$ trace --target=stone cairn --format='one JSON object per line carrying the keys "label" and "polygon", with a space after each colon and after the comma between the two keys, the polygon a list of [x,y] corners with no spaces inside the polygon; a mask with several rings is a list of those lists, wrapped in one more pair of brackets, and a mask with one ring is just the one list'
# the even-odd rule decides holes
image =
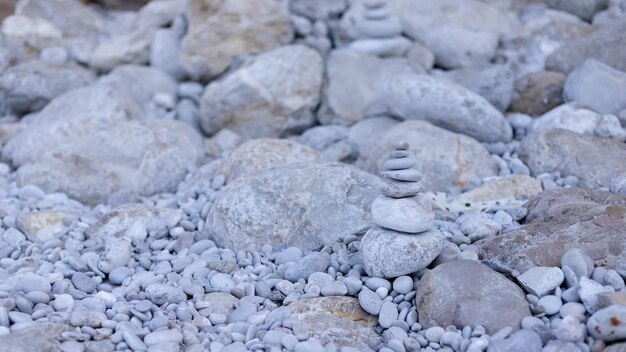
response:
{"label": "stone cairn", "polygon": [[405,142],[397,142],[394,147],[389,159],[385,161],[381,175],[385,182],[381,190],[383,194],[375,199],[371,208],[372,217],[376,225],[365,234],[361,244],[361,253],[365,270],[371,276],[391,278],[413,273],[425,268],[437,257],[443,248],[444,236],[439,230],[433,228],[434,214],[430,206],[421,193],[421,182],[422,174],[414,168],[415,160],[409,150],[409,144]]}
{"label": "stone cairn", "polygon": [[364,0],[360,1],[355,1],[353,5],[355,8],[343,19],[341,24],[348,35],[355,40],[348,45],[349,48],[358,51],[380,56],[403,56],[409,49],[411,45],[411,41],[402,36],[403,28],[402,23],[400,18],[391,14],[387,0]]}

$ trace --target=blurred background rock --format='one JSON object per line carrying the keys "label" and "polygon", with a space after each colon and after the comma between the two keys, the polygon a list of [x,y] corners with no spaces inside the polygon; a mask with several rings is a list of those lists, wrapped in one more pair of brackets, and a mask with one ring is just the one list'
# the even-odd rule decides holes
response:
{"label": "blurred background rock", "polygon": [[[98,4],[102,6],[110,9],[129,10],[136,10],[151,0],[80,0],[85,3],[89,3]],[[1,20],[13,14],[15,5],[19,0],[0,0],[0,20]]]}

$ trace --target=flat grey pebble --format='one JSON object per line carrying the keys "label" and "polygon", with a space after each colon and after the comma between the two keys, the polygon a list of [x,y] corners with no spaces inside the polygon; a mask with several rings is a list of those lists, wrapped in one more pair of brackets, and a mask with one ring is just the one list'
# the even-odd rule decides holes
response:
{"label": "flat grey pebble", "polygon": [[393,283],[393,290],[397,292],[402,294],[406,294],[410,292],[413,288],[413,280],[411,277],[407,276],[401,276],[397,278],[396,278]]}

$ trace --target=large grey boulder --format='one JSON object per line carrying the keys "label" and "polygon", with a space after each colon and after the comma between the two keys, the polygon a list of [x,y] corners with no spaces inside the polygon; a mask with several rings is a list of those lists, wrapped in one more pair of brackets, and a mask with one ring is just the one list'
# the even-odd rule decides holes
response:
{"label": "large grey boulder", "polygon": [[13,111],[21,113],[40,110],[52,99],[70,90],[92,84],[96,79],[94,74],[79,65],[71,63],[59,65],[51,65],[35,60],[15,65],[2,72],[0,76],[0,90],[4,95],[7,103]]}
{"label": "large grey boulder", "polygon": [[91,86],[75,89],[61,95],[51,101],[47,106],[31,119],[30,124],[7,143],[2,150],[2,156],[16,166],[35,161],[41,155],[55,147],[81,137],[94,131],[104,130],[119,122],[138,119],[140,112],[140,107],[134,100],[113,87],[108,85],[97,84]]}
{"label": "large grey boulder", "polygon": [[451,131],[465,134],[482,142],[505,142],[512,139],[512,129],[500,111],[499,111],[482,97],[466,88],[446,79],[420,74],[403,74],[388,80],[382,88],[380,104],[386,108],[392,115],[405,119],[414,119],[425,120],[433,124]]}
{"label": "large grey boulder", "polygon": [[525,75],[540,71],[559,71],[546,67],[546,59],[563,45],[577,40],[592,32],[594,28],[588,23],[571,14],[546,8],[537,8],[528,18],[524,18],[523,27],[513,35],[504,38],[498,54],[506,57],[507,62],[516,74],[516,78],[520,78]]}
{"label": "large grey boulder", "polygon": [[446,71],[435,71],[434,74],[451,80],[481,96],[500,111],[505,112],[510,104],[513,94],[514,76],[512,70],[504,65],[490,65],[485,67],[475,68],[463,68]]}
{"label": "large grey boulder", "polygon": [[296,142],[282,139],[255,139],[243,143],[227,156],[222,162],[217,174],[224,176],[226,184],[240,177],[247,176],[268,168],[283,166],[294,163],[318,160],[324,159],[316,150]]}
{"label": "large grey boulder", "polygon": [[277,246],[296,246],[302,249],[318,249],[324,245],[331,245],[338,239],[350,234],[363,234],[371,225],[370,204],[379,193],[380,179],[373,175],[346,164],[333,162],[317,161],[308,161],[265,170],[245,177],[240,177],[226,186],[211,208],[206,220],[206,229],[218,245],[235,250],[242,249],[246,250],[257,249],[266,244]]}
{"label": "large grey boulder", "polygon": [[550,70],[568,73],[572,71],[588,59],[594,59],[621,71],[626,71],[626,36],[623,35],[626,30],[626,19],[614,24],[599,27],[586,35],[582,35],[562,45],[546,59],[546,68]]}
{"label": "large grey boulder", "polygon": [[20,0],[15,7],[15,14],[31,18],[40,18],[48,21],[53,24],[62,31],[64,37],[72,37],[99,38],[105,29],[105,21],[102,15],[92,8],[85,5],[79,1],[75,0]]}
{"label": "large grey boulder", "polygon": [[108,74],[99,78],[99,82],[112,86],[116,90],[133,99],[140,106],[145,109],[149,103],[153,102],[153,98],[158,94],[164,94],[175,98],[177,95],[177,83],[171,76],[160,70],[152,67],[140,65],[122,65],[116,67]]}
{"label": "large grey boulder", "polygon": [[589,59],[569,74],[565,82],[563,90],[564,100],[568,102],[573,101],[586,105],[595,111],[601,114],[612,114],[616,115],[622,110],[626,109],[626,73],[593,59]]}
{"label": "large grey boulder", "polygon": [[399,14],[402,18],[404,32],[410,37],[422,43],[435,54],[435,59],[438,66],[445,68],[466,67],[489,62],[494,57],[500,39],[505,33],[510,33],[515,26],[514,16],[484,2],[472,0],[435,0],[433,1],[404,1]]}
{"label": "large grey boulder", "polygon": [[335,297],[323,297],[299,300],[289,305],[288,309],[290,313],[289,319],[300,323],[307,328],[303,331],[309,336],[317,339],[324,344],[332,343],[339,348],[344,347],[351,347],[361,351],[378,351],[382,346],[382,340],[376,332],[377,319],[367,313],[361,308],[357,299],[350,297],[333,296]]}
{"label": "large grey boulder", "polygon": [[622,127],[617,117],[613,115],[601,115],[589,109],[585,105],[578,103],[563,104],[551,110],[537,118],[533,119],[532,126],[532,131],[538,131],[557,128],[566,130],[581,134],[593,136],[608,137],[623,140],[626,138],[626,133]]}
{"label": "large grey boulder", "polygon": [[420,73],[424,70],[404,58],[380,58],[348,49],[338,49],[331,52],[326,63],[326,77],[322,105],[318,114],[319,121],[323,124],[331,124],[352,125],[368,116],[377,115],[376,104],[379,98],[379,87],[387,81],[398,75],[408,73]]}
{"label": "large grey boulder", "polygon": [[207,86],[202,97],[200,123],[203,130],[209,134],[214,134],[224,127],[238,133],[245,139],[268,137],[277,137],[290,132],[298,132],[312,125],[315,120],[313,111],[319,103],[323,72],[323,62],[321,56],[313,49],[300,45],[293,45],[279,48],[259,55],[242,67]]}
{"label": "large grey boulder", "polygon": [[197,79],[210,79],[224,72],[235,60],[239,56],[261,53],[278,47],[291,41],[294,35],[291,23],[287,2],[279,0],[262,0],[258,1],[238,0],[190,0],[187,6],[188,30],[181,44],[181,61],[190,76]]}
{"label": "large grey boulder", "polygon": [[462,187],[474,184],[480,184],[483,178],[497,175],[497,165],[485,148],[477,141],[467,136],[450,132],[432,125],[424,121],[408,121],[397,124],[386,131],[381,132],[376,136],[370,137],[360,149],[360,154],[355,164],[365,170],[377,174],[381,171],[384,162],[388,156],[388,152],[396,141],[401,140],[407,141],[416,160],[416,167],[425,175],[421,182],[425,190],[444,191],[452,187]]}
{"label": "large grey boulder", "polygon": [[580,186],[591,187],[610,187],[617,178],[626,174],[626,145],[618,140],[577,134],[571,131],[560,129],[547,129],[533,132],[523,140],[519,148],[519,157],[529,168],[534,175],[559,171],[564,176],[577,176]]}
{"label": "large grey boulder", "polygon": [[[59,144],[51,147],[40,155],[33,155],[34,159],[20,166],[17,172],[18,185],[35,184],[47,192],[64,192],[69,196],[91,205],[107,202],[116,203],[130,201],[139,196],[146,196],[161,192],[174,191],[190,169],[194,168],[202,155],[202,138],[190,127],[180,122],[168,120],[155,120],[147,122],[130,121],[118,123],[98,131],[92,130],[85,134],[61,140]],[[46,139],[46,135],[38,135],[39,140]]]}
{"label": "large grey boulder", "polygon": [[13,332],[9,334],[0,335],[0,350],[4,351],[19,352],[26,352],[35,351],[48,352],[59,351],[62,338],[61,334],[66,331],[70,330],[70,325],[46,323],[44,324],[35,324]]}
{"label": "large grey boulder", "polygon": [[626,197],[598,190],[581,188],[566,188],[546,191],[527,202],[528,214],[522,227],[514,231],[494,237],[484,239],[475,243],[481,256],[522,272],[536,266],[549,267],[560,267],[563,255],[571,248],[579,248],[595,261],[604,265],[614,266],[616,259],[625,248],[626,220]]}
{"label": "large grey boulder", "polygon": [[523,290],[514,283],[488,267],[475,261],[467,260],[455,260],[440,265],[426,273],[422,278],[417,290],[416,303],[420,324],[427,328],[433,326],[447,326],[454,325],[458,327],[482,325],[488,333],[492,334],[505,327],[511,327],[515,330],[519,329],[521,321],[524,317],[532,315]]}
{"label": "large grey boulder", "polygon": [[560,72],[538,71],[524,75],[515,81],[515,93],[512,99],[510,108],[513,111],[519,112],[533,116],[541,115],[547,112],[563,103],[562,92],[566,76]]}

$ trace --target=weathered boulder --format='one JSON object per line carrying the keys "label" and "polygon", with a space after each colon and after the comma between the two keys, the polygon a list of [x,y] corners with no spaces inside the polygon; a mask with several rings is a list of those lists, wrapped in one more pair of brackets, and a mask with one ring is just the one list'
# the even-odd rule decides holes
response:
{"label": "weathered boulder", "polygon": [[217,174],[225,176],[225,182],[229,183],[240,177],[251,175],[262,170],[294,163],[317,160],[321,160],[322,156],[315,150],[299,143],[282,139],[255,139],[244,143],[238,147],[223,160]]}
{"label": "weathered boulder", "polygon": [[61,95],[54,99],[32,119],[30,124],[7,143],[2,150],[2,157],[17,166],[36,160],[43,154],[53,148],[71,141],[94,131],[104,130],[119,122],[138,119],[140,112],[140,108],[135,101],[111,86],[98,84],[91,86],[75,89]]}
{"label": "weathered boulder", "polygon": [[409,142],[411,152],[415,155],[416,163],[416,168],[424,174],[422,181],[425,190],[444,191],[451,187],[461,187],[473,184],[480,184],[483,178],[497,175],[497,165],[483,146],[475,140],[467,136],[450,132],[432,125],[424,121],[406,121],[396,125],[374,137],[369,138],[360,149],[360,154],[355,165],[376,175],[381,171],[388,152],[396,141],[403,140]]}
{"label": "weathered boulder", "polygon": [[324,344],[334,343],[338,348],[345,347],[351,347],[363,351],[376,351],[383,346],[380,336],[375,331],[377,319],[363,311],[357,299],[350,297],[324,297],[299,300],[287,307],[291,313],[288,319],[301,322],[308,327],[306,332],[309,337],[314,337]]}
{"label": "weathered boulder", "polygon": [[235,60],[239,56],[261,53],[273,49],[290,42],[294,35],[291,23],[287,2],[276,0],[263,0],[259,1],[235,0],[220,1],[216,0],[190,0],[187,6],[188,30],[181,44],[181,61],[190,76],[196,79],[210,79],[224,72]]}
{"label": "weathered boulder", "polygon": [[456,260],[441,264],[423,276],[417,289],[416,302],[420,323],[425,327],[454,325],[458,327],[482,325],[486,329],[487,333],[492,334],[505,327],[511,327],[515,330],[519,329],[521,321],[524,317],[531,315],[530,308],[523,291],[514,283],[488,267],[475,261],[465,260]]}
{"label": "weathered boulder", "polygon": [[504,199],[517,198],[528,198],[538,195],[542,190],[541,182],[534,178],[524,175],[513,175],[486,182],[486,183],[480,186],[460,195],[456,200],[460,203],[475,203],[496,201]]}
{"label": "weathered boulder", "polygon": [[200,123],[203,130],[211,136],[224,127],[238,133],[245,139],[268,137],[278,137],[290,132],[298,132],[312,125],[315,120],[313,111],[319,103],[323,72],[323,62],[321,56],[314,50],[302,45],[293,45],[279,48],[259,55],[242,67],[227,75],[221,80],[210,83],[202,95]]}
{"label": "weathered boulder", "polygon": [[475,68],[462,68],[446,71],[434,71],[434,74],[451,80],[481,96],[500,111],[505,112],[508,108],[513,95],[514,76],[511,69],[505,65],[496,64]]}
{"label": "weathered boulder", "polygon": [[332,124],[351,125],[368,116],[377,115],[377,102],[380,96],[379,87],[387,81],[398,75],[408,73],[420,73],[424,71],[420,67],[403,58],[381,58],[347,49],[335,49],[329,55],[326,64],[326,80],[321,108],[318,114],[318,118],[322,124]]}
{"label": "weathered boulder", "polygon": [[173,97],[177,97],[177,85],[175,80],[170,76],[160,70],[153,67],[138,65],[122,65],[114,68],[109,74],[100,77],[98,82],[112,86],[116,90],[124,93],[125,96],[130,97],[141,107],[145,110],[148,104],[153,102],[153,98],[158,94],[163,94]]}
{"label": "weathered boulder", "polygon": [[573,101],[586,105],[595,111],[601,114],[612,114],[616,115],[622,110],[626,109],[626,98],[626,72],[623,72],[593,59],[586,61],[573,71],[569,75],[565,83],[563,91],[564,100],[568,102]]}
{"label": "weathered boulder", "polygon": [[114,203],[130,201],[140,195],[149,195],[160,192],[174,191],[190,169],[194,167],[202,155],[202,146],[201,137],[190,127],[180,122],[168,120],[157,120],[144,123],[134,121],[124,122],[68,140],[47,150],[30,162],[21,165],[17,172],[18,185],[34,184],[49,192],[62,192],[87,204],[96,204],[109,201]]}
{"label": "weathered boulder", "polygon": [[218,245],[236,250],[241,249],[257,249],[266,244],[277,246],[296,246],[302,249],[317,249],[324,245],[330,245],[338,239],[350,234],[362,234],[371,226],[370,206],[373,200],[379,193],[380,179],[376,176],[342,163],[319,161],[308,161],[265,170],[246,177],[240,177],[226,186],[211,208],[206,220],[206,229]]}
{"label": "weathered boulder", "polygon": [[441,67],[448,68],[471,66],[482,63],[488,63],[494,56],[500,39],[503,35],[512,31],[516,24],[511,14],[501,11],[497,8],[481,1],[467,0],[438,0],[434,1],[402,1],[401,13],[404,31],[408,36],[422,43],[435,54],[436,63]]}
{"label": "weathered boulder", "polygon": [[582,135],[564,129],[546,129],[533,132],[523,140],[518,150],[520,159],[527,165],[532,173],[536,175],[547,172],[559,172],[564,176],[577,176],[580,186],[593,187],[610,187],[617,178],[626,174],[626,145],[618,140]]}
{"label": "weathered boulder", "polygon": [[70,90],[92,84],[96,79],[94,74],[79,65],[71,63],[54,66],[35,60],[15,65],[2,72],[0,76],[0,90],[4,95],[7,103],[13,111],[21,113],[40,110],[54,98]]}
{"label": "weathered boulder", "polygon": [[511,102],[511,110],[534,116],[541,115],[563,103],[562,94],[563,87],[566,77],[564,74],[558,72],[538,71],[520,77],[515,83],[515,93]]}
{"label": "weathered boulder", "polygon": [[588,59],[594,59],[621,71],[626,71],[626,38],[623,34],[626,30],[626,21],[623,20],[614,24],[599,27],[590,33],[581,36],[562,45],[546,59],[546,68],[549,70],[569,73]]}
{"label": "weathered boulder", "polygon": [[16,15],[32,18],[40,18],[48,21],[53,24],[62,31],[64,37],[75,37],[96,38],[100,37],[105,29],[105,21],[102,15],[92,8],[84,5],[80,1],[70,0],[22,0],[16,5],[15,12]]}
{"label": "weathered boulder", "polygon": [[58,351],[62,338],[61,334],[66,331],[70,330],[70,325],[47,323],[45,324],[36,324],[4,335],[0,335],[0,348],[4,351],[20,352],[39,351],[45,352],[52,351]]}
{"label": "weathered boulder", "polygon": [[394,116],[407,120],[412,119],[424,120],[451,131],[465,134],[482,142],[505,142],[512,139],[512,129],[500,111],[479,95],[464,87],[446,79],[426,75],[410,74],[402,74],[387,81],[382,88],[380,104]]}
{"label": "weathered boulder", "polygon": [[476,243],[481,256],[523,272],[534,266],[559,267],[564,253],[570,248],[577,247],[599,263],[614,263],[616,257],[626,248],[624,239],[626,232],[626,197],[607,192],[592,189],[576,188],[564,188],[544,192],[527,202],[528,214],[522,227],[514,231],[495,237],[484,239]]}
{"label": "weathered boulder", "polygon": [[626,131],[623,129],[619,120],[615,115],[601,115],[589,109],[585,105],[578,103],[569,103],[558,106],[532,121],[532,130],[536,132],[556,128],[571,131],[583,135],[596,136],[606,138],[614,138],[622,141],[626,139]]}
{"label": "weathered boulder", "polygon": [[56,234],[62,232],[68,228],[64,221],[76,219],[79,215],[76,213],[58,211],[34,211],[32,212],[21,212],[16,218],[16,226],[31,242],[44,242],[55,237]]}
{"label": "weathered boulder", "polygon": [[130,33],[114,36],[110,39],[101,43],[94,48],[89,60],[89,65],[96,70],[107,72],[118,66],[126,64],[145,64],[149,63],[150,47],[155,30],[147,29],[145,30],[137,30]]}

